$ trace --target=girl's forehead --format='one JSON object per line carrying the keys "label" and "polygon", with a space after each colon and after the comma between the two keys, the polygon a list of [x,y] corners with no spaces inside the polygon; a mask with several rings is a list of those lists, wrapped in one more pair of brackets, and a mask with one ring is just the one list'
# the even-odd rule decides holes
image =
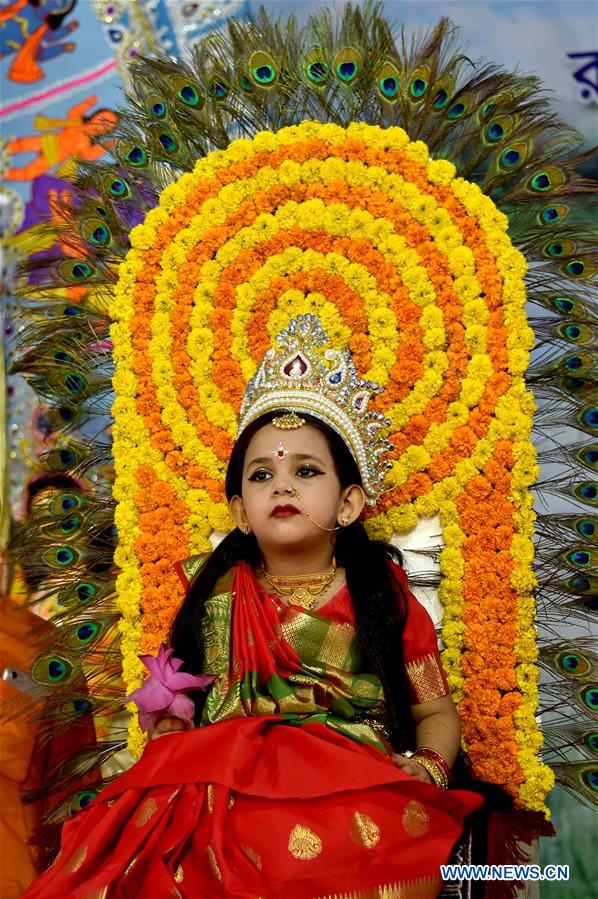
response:
{"label": "girl's forehead", "polygon": [[246,455],[246,462],[250,461],[253,456],[266,456],[275,452],[280,444],[290,453],[308,454],[312,452],[327,459],[331,458],[328,443],[324,435],[316,428],[307,423],[299,428],[287,430],[277,428],[270,424],[265,425],[251,438]]}

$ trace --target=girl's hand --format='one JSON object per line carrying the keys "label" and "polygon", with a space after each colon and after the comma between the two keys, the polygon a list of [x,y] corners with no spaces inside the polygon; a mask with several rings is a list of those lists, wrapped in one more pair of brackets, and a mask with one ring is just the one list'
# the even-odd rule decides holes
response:
{"label": "girl's hand", "polygon": [[394,754],[391,757],[395,765],[405,773],[414,778],[428,784],[435,784],[427,770],[413,758],[408,758],[402,755]]}
{"label": "girl's hand", "polygon": [[148,732],[149,739],[152,740],[170,733],[181,732],[186,730],[193,729],[193,724],[186,722],[179,718],[170,716],[159,718]]}

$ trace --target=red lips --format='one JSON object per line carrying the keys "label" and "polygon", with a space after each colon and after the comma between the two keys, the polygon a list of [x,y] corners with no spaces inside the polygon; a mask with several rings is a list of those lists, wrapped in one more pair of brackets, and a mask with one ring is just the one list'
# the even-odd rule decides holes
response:
{"label": "red lips", "polygon": [[277,505],[271,513],[272,517],[289,517],[293,515],[300,514],[298,509],[292,505],[288,504],[286,505]]}

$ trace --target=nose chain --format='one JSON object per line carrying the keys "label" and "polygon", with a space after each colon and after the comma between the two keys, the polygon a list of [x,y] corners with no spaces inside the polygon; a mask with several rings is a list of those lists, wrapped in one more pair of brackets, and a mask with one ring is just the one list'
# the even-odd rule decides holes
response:
{"label": "nose chain", "polygon": [[302,501],[301,497],[298,490],[294,487],[289,489],[292,495],[296,496],[303,511],[307,518],[318,528],[324,531],[333,532],[340,529],[345,524],[331,528],[323,526],[317,523],[312,517],[309,512],[306,508]]}

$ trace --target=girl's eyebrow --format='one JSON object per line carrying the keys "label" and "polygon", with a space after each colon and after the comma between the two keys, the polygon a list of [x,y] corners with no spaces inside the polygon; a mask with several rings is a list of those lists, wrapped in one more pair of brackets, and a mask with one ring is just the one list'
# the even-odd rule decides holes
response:
{"label": "girl's eyebrow", "polygon": [[[289,452],[289,456],[294,457],[297,461],[309,459],[319,463],[320,465],[325,466],[324,461],[314,454],[298,453]],[[255,464],[263,464],[270,463],[274,461],[271,457],[265,456],[267,457],[256,457],[248,462],[248,466]]]}

